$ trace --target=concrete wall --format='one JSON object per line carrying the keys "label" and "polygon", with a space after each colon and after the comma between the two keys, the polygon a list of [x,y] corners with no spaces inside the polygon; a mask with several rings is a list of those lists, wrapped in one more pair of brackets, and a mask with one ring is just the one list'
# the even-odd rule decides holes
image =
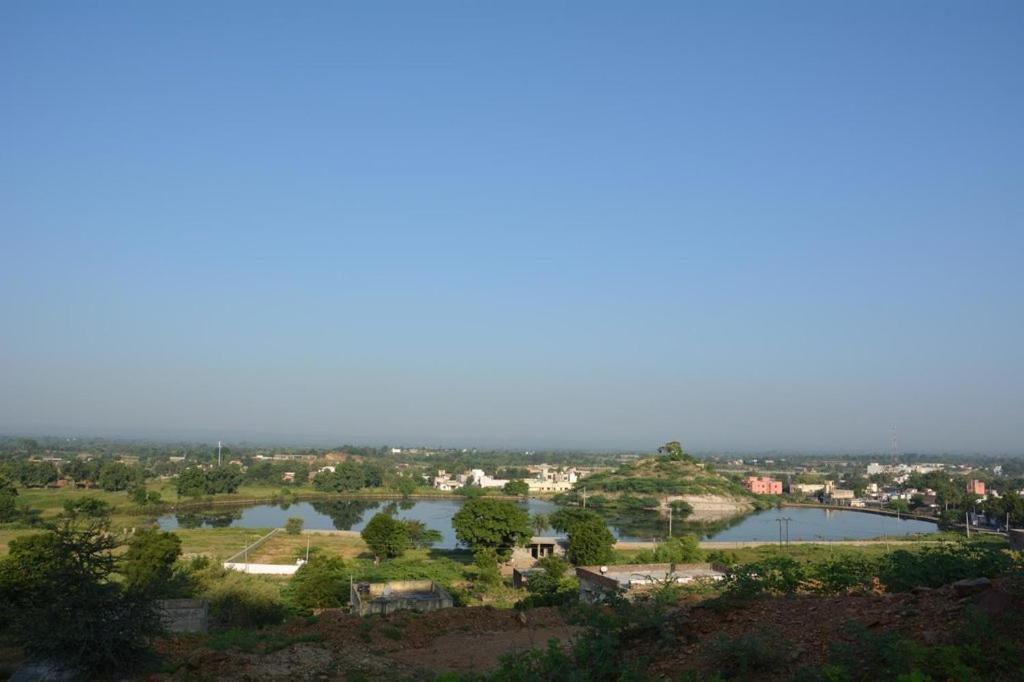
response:
{"label": "concrete wall", "polygon": [[223,567],[229,569],[253,574],[276,575],[293,575],[298,570],[299,566],[294,564],[264,564],[246,563],[224,562]]}
{"label": "concrete wall", "polygon": [[206,632],[208,628],[209,616],[208,602],[203,599],[168,599],[157,601],[157,608],[163,625],[166,630],[173,633],[199,633]]}
{"label": "concrete wall", "polygon": [[[364,584],[353,584],[350,590],[350,599],[353,612],[363,616],[373,614],[389,614],[399,610],[432,611],[452,607],[454,603],[452,598],[443,587],[432,581],[391,581],[386,583]],[[385,596],[386,589],[390,596]]]}

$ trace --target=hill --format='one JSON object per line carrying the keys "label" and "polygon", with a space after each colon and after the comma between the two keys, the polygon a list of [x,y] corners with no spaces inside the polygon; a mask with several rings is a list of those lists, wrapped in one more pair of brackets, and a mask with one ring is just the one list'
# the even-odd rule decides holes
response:
{"label": "hill", "polygon": [[614,471],[598,473],[585,478],[576,486],[577,494],[582,497],[585,491],[588,507],[622,510],[657,509],[665,515],[671,507],[676,510],[677,518],[688,516],[691,520],[711,521],[738,515],[771,505],[766,500],[750,493],[737,482],[710,469],[708,465],[685,454],[680,450],[663,455],[645,458],[621,466]]}

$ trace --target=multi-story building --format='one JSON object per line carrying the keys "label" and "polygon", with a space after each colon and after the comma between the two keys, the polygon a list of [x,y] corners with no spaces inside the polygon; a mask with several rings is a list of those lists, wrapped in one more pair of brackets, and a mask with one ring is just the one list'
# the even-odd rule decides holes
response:
{"label": "multi-story building", "polygon": [[575,468],[570,468],[566,470],[554,470],[544,464],[531,472],[536,473],[535,477],[526,479],[530,492],[568,492],[579,479],[579,474]]}
{"label": "multi-story building", "polygon": [[986,487],[984,481],[973,479],[967,483],[967,491],[969,495],[984,496],[986,493]]}
{"label": "multi-story building", "polygon": [[755,494],[760,494],[781,495],[783,486],[781,481],[777,481],[768,477],[760,477],[750,476],[742,481],[743,487]]}

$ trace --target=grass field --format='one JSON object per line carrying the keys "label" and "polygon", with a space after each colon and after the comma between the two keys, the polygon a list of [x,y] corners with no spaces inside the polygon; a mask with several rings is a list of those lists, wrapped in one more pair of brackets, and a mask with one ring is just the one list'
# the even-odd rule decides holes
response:
{"label": "grass field", "polygon": [[278,533],[250,553],[250,561],[254,563],[283,564],[293,564],[298,557],[303,556],[308,545],[312,551],[331,556],[340,556],[346,561],[362,556],[372,558],[365,543],[357,533],[336,533],[311,531],[296,535]]}

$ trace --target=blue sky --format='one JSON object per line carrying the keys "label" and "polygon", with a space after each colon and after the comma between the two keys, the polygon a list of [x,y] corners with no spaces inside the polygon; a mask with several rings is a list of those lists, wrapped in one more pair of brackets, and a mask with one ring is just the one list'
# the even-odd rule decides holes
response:
{"label": "blue sky", "polygon": [[492,445],[506,447],[646,448],[674,438],[697,450],[887,451],[894,424],[906,451],[1024,453],[1024,5],[1018,2],[538,3],[54,3],[34,1],[0,5],[0,431],[131,436]]}

